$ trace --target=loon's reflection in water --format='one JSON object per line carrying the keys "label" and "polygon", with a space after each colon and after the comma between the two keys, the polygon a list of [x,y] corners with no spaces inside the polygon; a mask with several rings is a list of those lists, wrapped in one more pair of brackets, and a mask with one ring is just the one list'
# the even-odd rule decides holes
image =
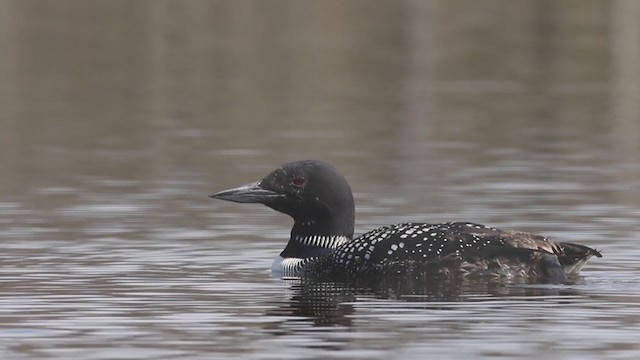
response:
{"label": "loon's reflection in water", "polygon": [[512,298],[521,301],[536,301],[543,297],[562,297],[564,301],[571,301],[571,297],[578,299],[583,297],[580,291],[570,286],[580,282],[583,278],[575,278],[571,284],[535,284],[494,279],[431,279],[405,277],[401,278],[387,278],[373,282],[357,283],[320,282],[306,279],[284,280],[289,286],[288,300],[277,308],[268,312],[269,315],[292,317],[291,321],[302,321],[311,319],[316,326],[350,326],[357,309],[362,306],[387,308],[395,304],[404,308],[440,310],[458,309],[465,303],[473,304]]}

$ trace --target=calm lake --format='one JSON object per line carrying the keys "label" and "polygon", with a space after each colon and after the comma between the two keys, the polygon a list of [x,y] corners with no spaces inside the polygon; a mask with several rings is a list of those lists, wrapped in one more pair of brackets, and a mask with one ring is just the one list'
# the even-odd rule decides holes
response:
{"label": "calm lake", "polygon": [[[640,3],[632,0],[592,1],[135,1],[0,1],[0,243],[0,359],[417,359],[542,358],[565,359],[638,359],[640,348]],[[450,284],[442,287],[383,284],[370,292],[332,284],[308,284],[271,278],[269,267],[288,239],[292,220],[263,206],[230,203],[207,198],[213,192],[257,180],[286,161],[317,158],[333,163],[349,180],[356,199],[356,234],[397,222],[469,221],[537,233],[598,248],[605,257],[588,262],[578,282],[564,285],[526,285]]]}

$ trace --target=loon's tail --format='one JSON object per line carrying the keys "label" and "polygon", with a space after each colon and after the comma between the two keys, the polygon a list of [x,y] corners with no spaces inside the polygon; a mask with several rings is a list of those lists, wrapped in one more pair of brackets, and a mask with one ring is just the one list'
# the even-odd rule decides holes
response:
{"label": "loon's tail", "polygon": [[594,256],[598,257],[602,257],[601,253],[597,250],[586,246],[572,243],[559,242],[562,253],[558,255],[558,259],[564,270],[567,275],[578,275],[582,268],[590,258]]}

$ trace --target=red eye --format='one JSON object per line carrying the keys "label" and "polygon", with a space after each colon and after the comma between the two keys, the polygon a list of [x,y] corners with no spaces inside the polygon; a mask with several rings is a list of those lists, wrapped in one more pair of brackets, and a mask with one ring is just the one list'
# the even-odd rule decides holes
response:
{"label": "red eye", "polygon": [[293,185],[297,187],[302,187],[305,183],[306,182],[305,179],[301,178],[295,178],[292,182]]}

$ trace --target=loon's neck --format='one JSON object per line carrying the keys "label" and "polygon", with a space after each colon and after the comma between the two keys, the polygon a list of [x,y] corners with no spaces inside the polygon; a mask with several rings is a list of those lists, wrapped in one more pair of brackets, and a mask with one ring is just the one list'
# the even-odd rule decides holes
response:
{"label": "loon's neck", "polygon": [[339,246],[351,240],[353,236],[353,228],[345,228],[341,223],[313,220],[307,220],[303,221],[295,221],[289,241],[280,255],[283,258],[298,258],[302,259],[322,256],[326,255]]}

